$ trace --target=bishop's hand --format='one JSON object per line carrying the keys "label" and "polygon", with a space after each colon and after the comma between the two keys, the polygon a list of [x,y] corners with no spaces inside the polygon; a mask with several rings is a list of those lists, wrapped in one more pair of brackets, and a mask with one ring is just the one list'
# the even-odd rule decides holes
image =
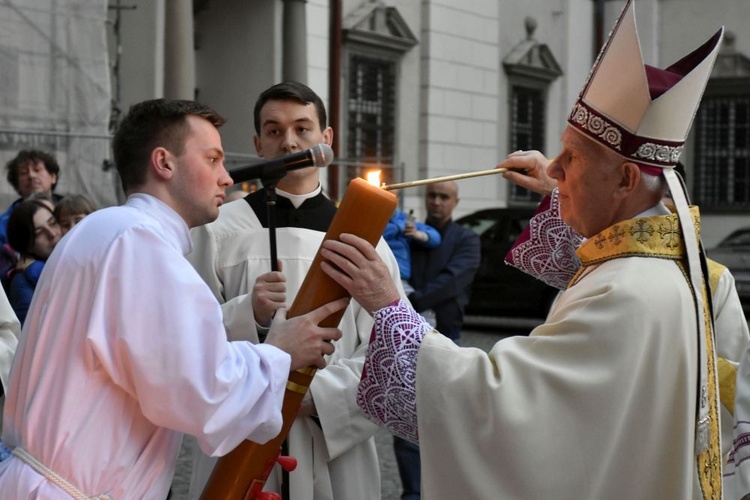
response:
{"label": "bishop's hand", "polygon": [[556,181],[547,175],[547,168],[550,162],[540,151],[517,151],[508,155],[506,160],[498,164],[496,168],[504,168],[509,170],[502,174],[502,176],[517,185],[529,190],[545,196],[550,195],[557,185]]}
{"label": "bishop's hand", "polygon": [[321,256],[325,259],[321,264],[321,268],[333,279],[348,291],[357,302],[371,315],[376,311],[399,299],[400,295],[387,267],[371,244],[365,240],[354,235],[342,233],[339,241],[331,239],[324,241],[321,251]]}

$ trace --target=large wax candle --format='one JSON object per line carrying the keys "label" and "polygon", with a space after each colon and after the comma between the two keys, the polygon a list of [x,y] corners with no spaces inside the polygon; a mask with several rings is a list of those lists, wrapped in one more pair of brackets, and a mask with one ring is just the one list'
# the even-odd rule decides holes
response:
{"label": "large wax candle", "polygon": [[[202,499],[230,499],[234,500],[257,499],[278,457],[281,444],[287,436],[315,373],[315,368],[310,367],[290,373],[282,408],[283,424],[279,435],[263,445],[247,440],[218,461],[202,494]],[[376,245],[397,205],[397,196],[356,177],[350,183],[324,239],[338,239],[341,233],[354,234]],[[322,258],[319,250],[287,315],[289,318],[305,314],[331,301],[349,296],[347,291],[321,270],[320,265]],[[320,326],[334,327],[338,325],[344,312],[340,310],[321,321]]]}

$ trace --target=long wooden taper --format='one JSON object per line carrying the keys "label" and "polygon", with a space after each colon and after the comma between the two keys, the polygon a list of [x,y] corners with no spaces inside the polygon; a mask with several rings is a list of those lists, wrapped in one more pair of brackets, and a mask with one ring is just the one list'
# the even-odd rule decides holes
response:
{"label": "long wooden taper", "polygon": [[495,169],[485,170],[434,178],[430,179],[425,179],[400,183],[387,185],[383,184],[381,188],[388,191],[437,183],[459,180],[476,177],[489,175],[493,175],[506,172],[508,168],[497,168]]}
{"label": "long wooden taper", "polygon": [[[312,366],[292,372],[289,377],[282,407],[283,424],[280,434],[265,444],[260,444],[247,440],[218,461],[200,498],[207,500],[226,499],[231,500],[256,499],[271,472],[279,452],[282,441],[286,438],[300,408],[302,399],[306,393],[316,371]],[[393,194],[356,177],[350,183],[324,239],[338,239],[341,233],[354,234],[376,245],[397,205],[397,197]],[[319,250],[287,315],[288,318],[305,314],[327,303],[349,295],[347,291],[323,272],[320,266],[322,259]],[[324,319],[319,325],[327,327],[337,327],[343,315],[343,310]]]}

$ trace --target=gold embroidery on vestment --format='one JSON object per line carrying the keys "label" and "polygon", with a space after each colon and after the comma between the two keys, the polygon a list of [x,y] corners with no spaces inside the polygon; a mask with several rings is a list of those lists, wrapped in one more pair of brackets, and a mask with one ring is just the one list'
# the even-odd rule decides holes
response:
{"label": "gold embroidery on vestment", "polygon": [[[629,256],[647,256],[675,260],[682,270],[689,285],[685,267],[685,249],[678,217],[674,214],[627,220],[610,227],[586,241],[576,251],[583,264],[568,286],[573,286],[597,265],[612,259]],[[721,460],[717,382],[714,339],[710,323],[705,284],[701,292],[703,296],[708,365],[708,377],[706,390],[697,395],[698,398],[706,397],[709,408],[709,441],[707,449],[697,457],[699,482],[705,499],[721,499]],[[700,235],[700,221],[697,207],[690,208],[696,233]]]}
{"label": "gold embroidery on vestment", "polygon": [[619,225],[615,225],[612,227],[612,231],[609,237],[609,241],[616,246],[620,244],[625,234],[621,227]]}
{"label": "gold embroidery on vestment", "polygon": [[698,456],[698,468],[700,484],[705,498],[720,500],[722,496],[722,484],[719,415],[717,387],[718,383],[715,359],[715,349],[713,332],[710,326],[710,318],[707,305],[706,289],[704,285],[702,292],[704,297],[704,309],[706,325],[705,329],[708,362],[708,392],[710,441],[706,450]]}
{"label": "gold embroidery on vestment", "polygon": [[679,246],[680,238],[680,232],[679,221],[676,215],[665,216],[665,222],[659,224],[657,232],[660,234],[661,238],[666,240],[666,246],[669,248],[676,248]]}
{"label": "gold embroidery on vestment", "polygon": [[647,226],[647,219],[637,219],[631,227],[629,233],[632,236],[638,235],[635,240],[640,243],[646,243],[654,232],[653,228],[649,223]]}

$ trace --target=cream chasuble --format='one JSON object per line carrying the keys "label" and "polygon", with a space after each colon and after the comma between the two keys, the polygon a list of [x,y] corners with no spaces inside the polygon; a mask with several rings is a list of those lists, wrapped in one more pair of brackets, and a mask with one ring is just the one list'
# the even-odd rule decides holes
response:
{"label": "cream chasuble", "polygon": [[[726,467],[732,449],[734,418],[736,369],[750,339],[747,323],[735,285],[734,277],[725,266],[708,258],[707,263],[714,317],[718,372],[719,376],[722,456],[724,465],[724,478],[725,498],[733,488],[731,479],[734,475],[734,463]],[[507,263],[557,288],[565,289],[580,266],[580,260],[574,252],[584,239],[562,221],[559,211],[559,201],[556,188],[551,195],[544,198],[522,234],[505,257]]]}
{"label": "cream chasuble", "polygon": [[713,390],[710,455],[698,461],[695,451],[695,439],[698,375],[697,329],[694,301],[679,260],[683,252],[676,216],[668,215],[625,221],[586,241],[578,252],[585,268],[556,302],[546,322],[526,337],[511,337],[498,342],[488,354],[476,349],[460,349],[437,333],[425,333],[428,328],[402,305],[376,312],[376,339],[371,343],[358,401],[369,415],[408,437],[414,426],[410,419],[408,367],[401,363],[418,349],[416,368],[416,411],[422,460],[423,497],[427,500],[463,498],[482,499],[610,499],[719,498],[721,486],[717,410]]}

